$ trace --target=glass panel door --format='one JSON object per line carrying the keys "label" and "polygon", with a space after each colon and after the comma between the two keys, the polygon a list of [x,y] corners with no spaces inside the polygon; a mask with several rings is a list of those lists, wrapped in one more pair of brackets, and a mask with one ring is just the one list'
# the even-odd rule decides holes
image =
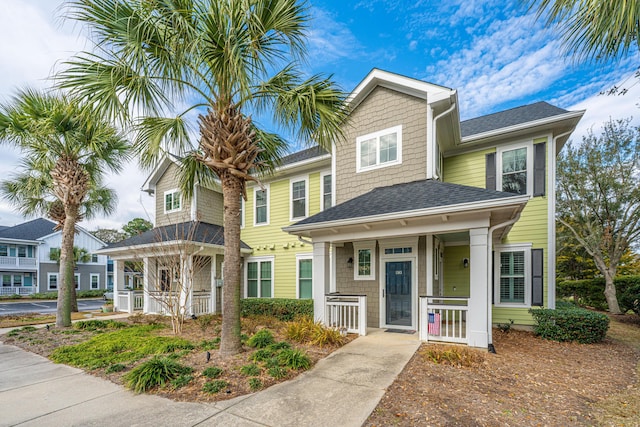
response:
{"label": "glass panel door", "polygon": [[412,326],[412,285],[411,281],[412,269],[412,261],[386,261],[385,274],[385,283],[386,300],[385,304],[386,318],[385,320],[387,325],[406,326]]}

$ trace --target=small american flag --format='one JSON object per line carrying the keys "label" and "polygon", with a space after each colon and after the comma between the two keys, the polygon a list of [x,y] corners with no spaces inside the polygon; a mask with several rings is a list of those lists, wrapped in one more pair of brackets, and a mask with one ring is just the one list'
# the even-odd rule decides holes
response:
{"label": "small american flag", "polygon": [[440,335],[440,314],[438,313],[429,313],[428,330],[428,334],[433,335]]}

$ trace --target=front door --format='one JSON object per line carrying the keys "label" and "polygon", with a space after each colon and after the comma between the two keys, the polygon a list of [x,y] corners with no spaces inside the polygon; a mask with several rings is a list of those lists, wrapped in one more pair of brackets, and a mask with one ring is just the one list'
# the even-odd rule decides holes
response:
{"label": "front door", "polygon": [[392,327],[396,326],[405,327],[412,327],[412,261],[408,260],[397,261],[385,261],[385,286],[384,290],[385,306],[385,325]]}

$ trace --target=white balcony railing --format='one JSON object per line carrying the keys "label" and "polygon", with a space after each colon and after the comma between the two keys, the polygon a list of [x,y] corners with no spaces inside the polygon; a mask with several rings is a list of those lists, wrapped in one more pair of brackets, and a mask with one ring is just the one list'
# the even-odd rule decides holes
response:
{"label": "white balcony railing", "polygon": [[0,295],[31,295],[35,293],[35,286],[15,286],[17,287],[9,286],[0,286]]}
{"label": "white balcony railing", "polygon": [[0,266],[4,268],[21,267],[36,267],[36,258],[17,257],[5,256],[0,256]]}
{"label": "white balcony railing", "polygon": [[424,296],[420,298],[420,339],[424,341],[436,341],[458,343],[467,343],[468,332],[467,315],[469,298],[465,297],[444,297]]}
{"label": "white balcony railing", "polygon": [[136,310],[142,310],[144,302],[144,295],[142,291],[117,291],[117,305],[118,311],[123,311],[131,314]]}
{"label": "white balcony railing", "polygon": [[214,307],[212,296],[212,292],[197,292],[192,295],[191,302],[191,314],[198,315],[214,313]]}
{"label": "white balcony railing", "polygon": [[367,299],[365,295],[355,295],[329,294],[325,296],[325,324],[330,327],[334,327],[350,333],[357,333],[362,336],[366,335],[367,321]]}

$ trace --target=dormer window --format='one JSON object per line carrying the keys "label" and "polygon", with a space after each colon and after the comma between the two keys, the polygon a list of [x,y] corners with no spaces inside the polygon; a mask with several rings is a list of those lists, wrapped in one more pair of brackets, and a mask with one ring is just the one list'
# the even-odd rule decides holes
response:
{"label": "dormer window", "polygon": [[164,199],[165,213],[169,213],[179,211],[181,210],[181,194],[179,190],[175,189],[164,193]]}
{"label": "dormer window", "polygon": [[357,172],[360,172],[402,163],[402,126],[397,126],[356,138],[357,162]]}

